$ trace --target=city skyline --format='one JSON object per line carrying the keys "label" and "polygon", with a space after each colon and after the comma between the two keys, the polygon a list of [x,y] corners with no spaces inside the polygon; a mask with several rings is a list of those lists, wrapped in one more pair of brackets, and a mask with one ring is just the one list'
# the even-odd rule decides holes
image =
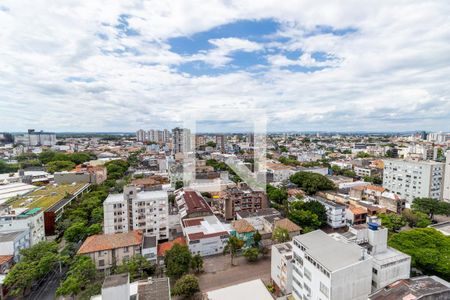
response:
{"label": "city skyline", "polygon": [[209,2],[200,4],[173,1],[142,3],[138,1],[105,5],[100,1],[65,4],[39,2],[3,1],[0,7],[0,24],[3,29],[0,39],[0,131],[22,131],[33,128],[59,132],[134,131],[140,128],[177,127],[193,111],[212,120],[201,128],[205,131],[235,131],[235,124],[220,114],[223,109],[256,108],[266,110],[269,131],[450,131],[450,101],[448,90],[450,51],[448,19],[450,4],[444,1],[425,3],[410,1],[399,3],[392,2],[332,4],[302,1],[278,2]]}

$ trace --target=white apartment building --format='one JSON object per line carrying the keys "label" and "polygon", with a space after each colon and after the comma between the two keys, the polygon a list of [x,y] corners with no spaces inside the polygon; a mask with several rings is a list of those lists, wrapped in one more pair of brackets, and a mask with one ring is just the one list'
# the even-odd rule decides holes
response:
{"label": "white apartment building", "polygon": [[446,201],[450,202],[450,151],[449,149],[446,153],[445,173],[444,181],[443,194],[443,199]]}
{"label": "white apartment building", "polygon": [[294,255],[293,266],[293,297],[297,300],[313,299],[346,300],[366,300],[371,291],[372,269],[372,257],[366,253],[364,249],[353,243],[348,243],[336,240],[321,230],[317,230],[312,232],[294,237],[293,242],[293,251]]}
{"label": "white apartment building", "polygon": [[384,160],[385,167],[384,165],[383,187],[406,199],[409,205],[411,204],[415,197],[428,197],[437,199],[441,199],[442,195],[444,172],[444,163],[429,161],[390,160]]}
{"label": "white apartment building", "polygon": [[371,176],[372,176],[373,170],[373,169],[365,167],[355,166],[354,169],[355,174],[360,177]]}
{"label": "white apartment building", "polygon": [[0,210],[0,232],[9,231],[27,230],[29,234],[29,241],[31,246],[45,240],[44,217],[42,209],[38,208],[29,209],[25,208],[19,208],[5,207]]}
{"label": "white apartment building", "polygon": [[133,230],[142,230],[147,235],[152,236],[156,236],[158,240],[164,239],[168,239],[169,235],[168,198],[167,192],[163,190],[151,191],[140,191],[134,186],[125,186],[123,194],[110,194],[104,202],[104,230],[105,234],[127,232]]}
{"label": "white apartment building", "polygon": [[40,131],[36,131],[33,129],[29,129],[28,132],[22,135],[18,135],[14,137],[14,143],[17,144],[22,144],[26,146],[51,146],[55,145],[57,141],[55,133],[46,132]]}
{"label": "white apartment building", "polygon": [[372,255],[372,292],[381,289],[398,280],[403,279],[407,279],[410,277],[411,257],[393,248],[387,246],[388,234],[388,228],[383,228],[379,225],[380,221],[375,217],[369,217],[368,224],[354,226],[350,228],[348,232],[341,234],[337,233],[329,234],[338,240],[344,240],[349,242],[353,242],[362,246],[368,249],[368,254]]}
{"label": "white apartment building", "polygon": [[223,253],[223,250],[229,237],[229,233],[231,230],[230,225],[222,223],[217,217],[213,215],[183,219],[181,223],[184,236],[185,236],[187,244],[192,254],[199,254],[202,256],[215,255]]}
{"label": "white apartment building", "polygon": [[13,256],[13,260],[17,263],[20,259],[20,250],[30,247],[29,235],[28,228],[24,230],[12,231],[8,231],[0,232],[0,256],[7,255]]}
{"label": "white apartment building", "polygon": [[346,209],[345,205],[342,205],[326,199],[318,196],[313,196],[315,197],[308,197],[307,200],[310,201],[317,201],[324,205],[326,209],[327,215],[327,224],[333,228],[335,229],[338,228],[345,227],[346,225]]}
{"label": "white apartment building", "polygon": [[280,244],[272,245],[271,258],[271,277],[272,283],[276,285],[276,290],[281,292],[284,296],[285,295],[292,293],[292,276],[293,268],[292,264],[293,258],[292,242],[288,242]]}

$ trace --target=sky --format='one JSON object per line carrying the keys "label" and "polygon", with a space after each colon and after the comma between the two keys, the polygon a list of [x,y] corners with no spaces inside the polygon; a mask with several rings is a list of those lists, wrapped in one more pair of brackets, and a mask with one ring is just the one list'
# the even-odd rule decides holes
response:
{"label": "sky", "polygon": [[216,0],[124,1],[77,0],[45,1],[0,0],[0,131],[24,131],[29,128],[51,131],[134,131],[140,128],[171,128],[195,117],[202,120],[200,131],[231,131],[239,129],[241,120],[236,120],[236,116],[244,116],[245,122],[253,122],[265,117],[269,131],[404,131],[412,130],[450,131],[450,1],[317,1]]}

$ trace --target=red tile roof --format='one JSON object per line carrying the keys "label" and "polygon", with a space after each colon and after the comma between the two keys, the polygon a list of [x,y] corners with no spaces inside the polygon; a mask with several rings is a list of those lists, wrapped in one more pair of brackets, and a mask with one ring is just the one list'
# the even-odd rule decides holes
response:
{"label": "red tile roof", "polygon": [[232,226],[238,233],[242,233],[255,232],[256,230],[248,221],[244,219],[239,219],[241,220],[234,221],[232,222]]}
{"label": "red tile roof", "polygon": [[205,219],[203,218],[195,218],[193,219],[187,219],[183,221],[183,222],[185,226],[186,227],[197,226],[201,224],[201,222]]}
{"label": "red tile roof", "polygon": [[77,253],[80,254],[92,253],[93,252],[109,250],[126,247],[142,245],[143,235],[141,231],[129,231],[131,232],[124,233],[108,234],[94,235],[87,238],[80,248]]}
{"label": "red tile roof", "polygon": [[13,260],[13,256],[11,255],[0,255],[0,265],[2,265],[8,262]]}
{"label": "red tile roof", "polygon": [[179,237],[175,239],[174,240],[162,243],[158,245],[157,254],[160,257],[164,256],[166,251],[170,250],[175,244],[186,245],[186,240],[183,238],[185,237]]}
{"label": "red tile roof", "polygon": [[208,212],[212,214],[212,210],[206,202],[204,198],[195,191],[185,191],[183,196],[187,207],[186,208],[188,214],[196,212]]}

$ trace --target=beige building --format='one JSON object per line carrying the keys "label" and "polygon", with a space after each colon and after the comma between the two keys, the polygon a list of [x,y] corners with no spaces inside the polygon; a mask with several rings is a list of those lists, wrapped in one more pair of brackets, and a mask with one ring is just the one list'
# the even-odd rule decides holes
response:
{"label": "beige building", "polygon": [[137,254],[141,254],[144,239],[141,231],[132,231],[124,233],[94,235],[87,238],[78,251],[77,254],[86,255],[92,258],[98,270],[106,270],[118,265],[120,265],[126,260]]}

